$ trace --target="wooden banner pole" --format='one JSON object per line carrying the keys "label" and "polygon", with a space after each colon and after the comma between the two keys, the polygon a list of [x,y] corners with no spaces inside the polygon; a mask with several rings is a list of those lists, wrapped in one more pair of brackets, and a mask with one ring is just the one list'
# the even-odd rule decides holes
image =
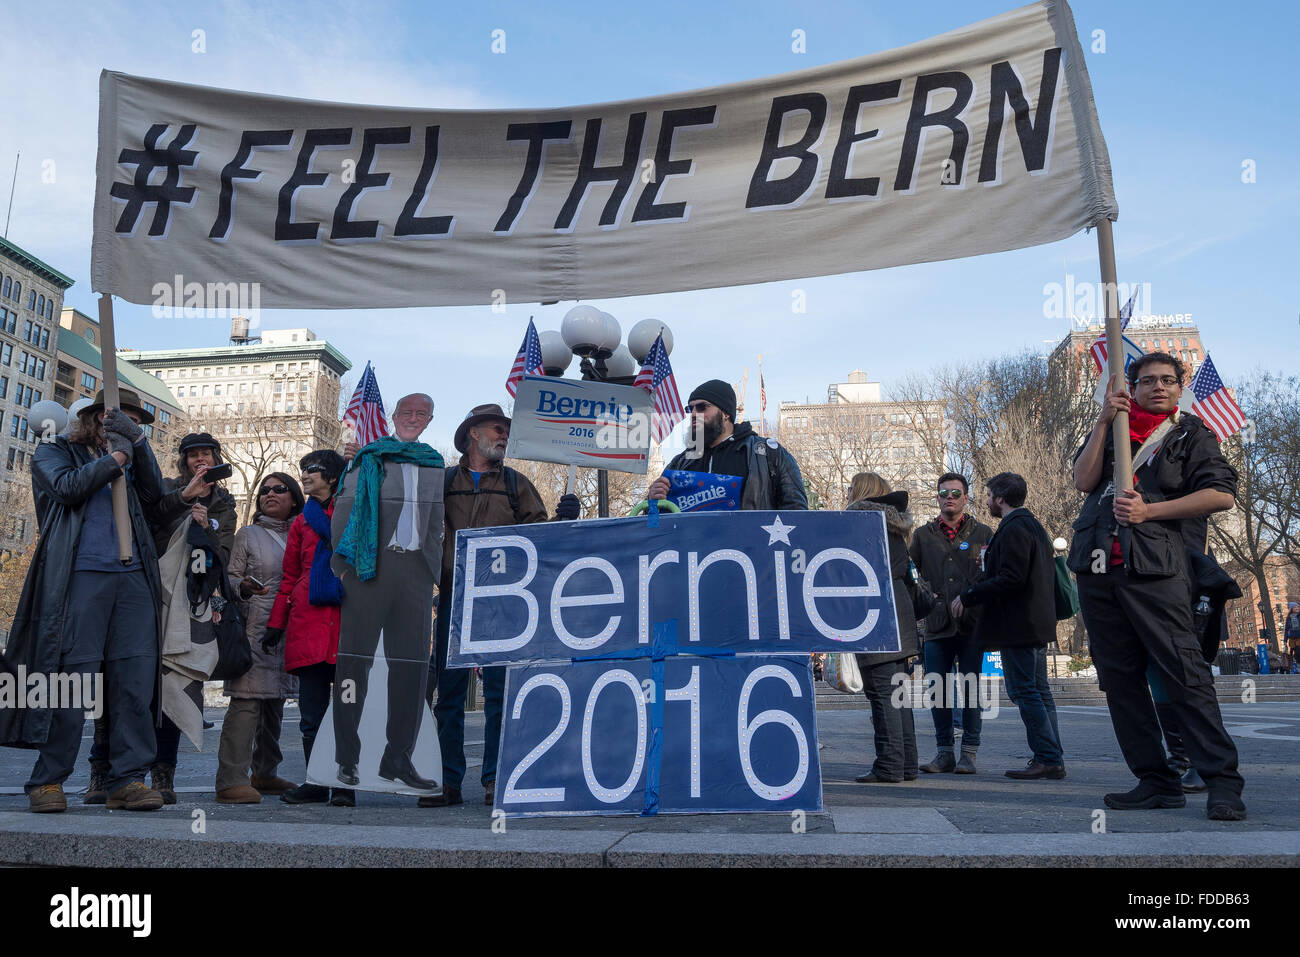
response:
{"label": "wooden banner pole", "polygon": [[[1097,235],[1103,295],[1108,364],[1107,374],[1110,390],[1118,383],[1127,390],[1125,374],[1125,351],[1119,317],[1118,291],[1112,223],[1104,218],[1097,226]],[[1133,486],[1132,457],[1129,435],[1129,415],[1120,411],[1112,422],[1112,433],[1114,452],[1114,487],[1117,492],[1131,490]]]}
{"label": "wooden banner pole", "polygon": [[[120,407],[119,387],[116,368],[115,341],[111,295],[101,292],[98,303],[100,329],[101,365],[105,410]],[[114,479],[111,486],[113,514],[118,537],[119,557],[123,564],[129,564],[132,558],[132,535],[124,473]]]}

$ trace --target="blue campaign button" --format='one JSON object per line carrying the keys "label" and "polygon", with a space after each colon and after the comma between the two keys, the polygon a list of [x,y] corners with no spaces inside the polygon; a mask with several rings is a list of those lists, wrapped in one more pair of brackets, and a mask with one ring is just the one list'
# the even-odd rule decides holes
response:
{"label": "blue campaign button", "polygon": [[969,547],[969,542],[962,541],[959,546],[959,550],[967,550]]}

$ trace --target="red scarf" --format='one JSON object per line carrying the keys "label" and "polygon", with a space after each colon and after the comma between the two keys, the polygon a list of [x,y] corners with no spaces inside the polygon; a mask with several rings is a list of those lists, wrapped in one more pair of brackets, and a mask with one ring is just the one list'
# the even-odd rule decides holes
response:
{"label": "red scarf", "polygon": [[1135,403],[1132,403],[1129,415],[1129,428],[1131,440],[1139,446],[1158,428],[1160,424],[1174,414],[1172,410],[1168,413],[1150,413]]}

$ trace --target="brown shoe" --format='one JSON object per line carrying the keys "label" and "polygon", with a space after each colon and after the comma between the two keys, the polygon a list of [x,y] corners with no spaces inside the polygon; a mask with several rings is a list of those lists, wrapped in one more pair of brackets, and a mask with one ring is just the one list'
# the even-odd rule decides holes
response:
{"label": "brown shoe", "polygon": [[260,803],[262,796],[261,792],[252,786],[244,784],[221,790],[216,792],[216,801],[220,804],[256,804]]}
{"label": "brown shoe", "polygon": [[66,811],[67,805],[66,798],[61,784],[49,784],[35,788],[28,793],[30,810],[35,813],[49,813]]}
{"label": "brown shoe", "polygon": [[268,778],[261,778],[254,776],[251,780],[251,786],[263,795],[280,795],[296,789],[297,785],[285,779],[275,776]]}
{"label": "brown shoe", "polygon": [[1032,759],[1024,769],[1016,769],[1004,771],[1004,776],[1018,780],[1026,780],[1047,779],[1058,780],[1066,777],[1066,771],[1063,765],[1044,765]]}
{"label": "brown shoe", "polygon": [[111,793],[108,797],[106,804],[108,810],[121,809],[136,811],[157,810],[163,807],[164,801],[163,795],[157,791],[147,787],[143,781],[138,780],[130,783]]}

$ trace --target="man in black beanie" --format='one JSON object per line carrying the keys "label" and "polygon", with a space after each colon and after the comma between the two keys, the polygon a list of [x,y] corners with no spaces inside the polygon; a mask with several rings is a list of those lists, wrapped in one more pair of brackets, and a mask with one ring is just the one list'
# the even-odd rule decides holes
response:
{"label": "man in black beanie", "polygon": [[[704,382],[691,393],[686,407],[691,416],[690,445],[668,464],[671,469],[739,476],[744,479],[739,508],[751,510],[806,510],[808,506],[801,476],[796,460],[775,439],[758,436],[748,421],[735,425],[736,395],[730,384],[717,379]],[[647,500],[665,499],[669,491],[669,481],[661,475],[648,487]]]}

